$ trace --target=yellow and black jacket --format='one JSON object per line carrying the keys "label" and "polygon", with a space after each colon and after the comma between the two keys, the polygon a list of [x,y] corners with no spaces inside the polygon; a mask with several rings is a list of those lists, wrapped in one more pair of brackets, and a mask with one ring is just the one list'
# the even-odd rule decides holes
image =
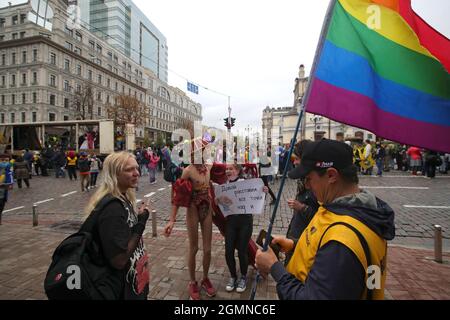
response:
{"label": "yellow and black jacket", "polygon": [[[387,241],[395,237],[394,212],[387,204],[370,193],[363,191],[357,194],[344,197],[337,199],[331,204],[320,206],[314,217],[299,239],[291,259],[286,268],[279,262],[272,266],[271,273],[277,284],[277,291],[280,299],[383,299],[386,273]],[[377,283],[372,283],[372,272],[375,265],[380,275]],[[368,290],[367,282],[372,284]],[[368,282],[368,273],[371,277]]]}

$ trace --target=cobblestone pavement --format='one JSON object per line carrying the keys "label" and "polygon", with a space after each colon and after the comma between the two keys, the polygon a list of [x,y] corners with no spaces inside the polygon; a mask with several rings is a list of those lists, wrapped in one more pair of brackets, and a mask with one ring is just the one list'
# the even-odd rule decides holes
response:
{"label": "cobblestone pavement", "polygon": [[[447,263],[439,264],[432,261],[433,252],[425,249],[433,248],[433,224],[440,224],[443,229],[443,251],[450,251],[449,225],[450,221],[450,177],[440,175],[435,179],[412,177],[403,173],[387,172],[383,178],[361,177],[360,184],[390,204],[396,213],[396,238],[390,243],[386,297],[390,299],[450,299],[450,254],[444,254],[444,259]],[[0,227],[0,299],[45,299],[42,282],[54,248],[66,236],[78,228],[83,218],[82,210],[93,192],[81,193],[79,181],[50,177],[33,177],[30,189],[13,189],[3,215],[3,223]],[[161,235],[162,229],[168,219],[170,206],[170,185],[159,175],[157,184],[149,185],[147,176],[142,177],[137,195],[138,199],[151,198],[157,211],[157,237],[152,237],[151,220],[147,225],[145,240],[150,255],[151,281],[150,299],[187,299],[188,276],[185,261],[187,238],[184,220],[185,210],[180,211],[173,235],[169,239]],[[216,299],[248,299],[250,289],[242,294],[225,292],[224,288],[228,275],[224,257],[224,241],[218,230],[214,228],[212,260],[210,272],[212,281],[219,291]],[[287,180],[273,229],[273,234],[285,234],[292,213],[287,206],[286,200],[295,196],[295,182]],[[270,278],[259,283],[257,299],[276,299],[275,282]],[[272,208],[266,199],[266,212],[254,220],[254,236],[263,228],[267,227]],[[36,202],[39,215],[39,226],[32,227],[32,206]],[[197,275],[201,277],[201,249],[197,258]],[[270,186],[277,192],[279,180]],[[255,272],[251,267],[248,274],[253,278]],[[433,208],[408,206],[432,206]],[[202,298],[208,299],[203,293]]]}

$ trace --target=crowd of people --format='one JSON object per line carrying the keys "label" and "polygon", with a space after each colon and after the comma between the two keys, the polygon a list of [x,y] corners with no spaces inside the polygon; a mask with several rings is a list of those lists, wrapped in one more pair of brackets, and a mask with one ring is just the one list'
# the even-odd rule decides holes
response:
{"label": "crowd of people", "polygon": [[[73,151],[45,150],[37,154],[24,149],[23,154],[13,159],[6,155],[0,155],[2,186],[0,194],[0,213],[15,180],[21,189],[23,181],[28,188],[33,175],[48,175],[48,168],[54,169],[56,178],[65,178],[67,172],[70,180],[80,180],[82,192],[96,187],[98,174],[103,170],[103,176],[85,211],[89,215],[99,202],[107,196],[116,199],[103,208],[103,218],[98,220],[96,238],[110,263],[112,274],[120,285],[120,292],[115,295],[119,299],[145,299],[148,292],[148,261],[142,237],[151,204],[136,204],[135,194],[140,176],[148,175],[150,184],[156,183],[156,172],[175,168],[176,175],[172,181],[172,209],[163,233],[170,237],[180,207],[187,207],[186,221],[189,243],[187,253],[187,263],[190,281],[187,289],[191,299],[198,300],[202,289],[209,296],[214,297],[217,291],[208,276],[211,259],[212,223],[217,225],[225,239],[225,258],[230,278],[224,290],[242,293],[247,289],[247,272],[250,265],[254,266],[264,275],[271,275],[277,283],[277,291],[280,299],[371,299],[382,298],[386,271],[386,241],[393,239],[395,232],[393,221],[395,215],[389,205],[358,186],[358,174],[371,174],[375,163],[379,177],[387,170],[411,170],[412,174],[425,173],[432,178],[436,168],[444,174],[448,169],[448,155],[402,146],[398,148],[378,142],[374,144],[367,140],[364,146],[351,146],[347,143],[324,139],[316,142],[305,140],[295,144],[291,159],[287,159],[289,145],[281,147],[276,151],[280,157],[280,168],[288,167],[289,177],[298,181],[296,197],[288,200],[287,205],[294,211],[285,237],[275,237],[272,244],[278,244],[284,254],[282,261],[271,249],[257,252],[251,237],[253,230],[253,215],[232,213],[224,218],[217,206],[220,202],[211,191],[212,183],[224,184],[241,181],[247,177],[261,177],[264,187],[260,192],[272,195],[272,204],[276,199],[270,187],[271,171],[265,171],[267,164],[253,167],[234,164],[173,164],[169,145],[159,148],[139,148],[132,153],[123,151],[109,155],[103,162],[94,154]],[[381,287],[371,288],[366,287],[369,266],[377,266],[380,271]],[[202,234],[203,274],[199,285],[196,278],[196,256],[199,249],[199,225]],[[235,250],[239,257],[239,274],[235,260]],[[208,143],[201,141],[202,149]],[[270,151],[266,156],[270,159]]]}

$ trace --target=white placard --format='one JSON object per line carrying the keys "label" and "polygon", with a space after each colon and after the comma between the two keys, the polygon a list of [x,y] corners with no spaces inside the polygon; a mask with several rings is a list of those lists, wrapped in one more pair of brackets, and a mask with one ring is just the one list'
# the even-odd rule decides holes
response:
{"label": "white placard", "polygon": [[224,215],[225,216],[233,214],[260,214],[263,212],[265,195],[263,191],[264,184],[262,180],[258,178],[254,179],[248,179],[222,185],[215,185],[215,194],[219,207]]}

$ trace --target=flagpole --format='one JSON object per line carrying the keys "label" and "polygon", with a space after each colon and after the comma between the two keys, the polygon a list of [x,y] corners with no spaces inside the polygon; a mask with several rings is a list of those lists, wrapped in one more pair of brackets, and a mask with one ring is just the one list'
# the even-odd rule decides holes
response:
{"label": "flagpole", "polygon": [[[305,98],[302,102],[301,108],[293,138],[292,138],[287,160],[283,169],[283,174],[274,207],[268,228],[262,251],[267,251],[272,230],[280,200],[283,190],[286,178],[288,165],[291,158],[294,147],[299,129],[300,129],[301,123],[309,97],[319,58],[321,52],[324,44],[326,35],[328,31],[331,20],[332,13],[337,0],[330,0],[324,20],[315,54],[310,76],[308,80],[307,90],[305,94]],[[260,278],[260,274],[258,270],[253,285],[250,300],[254,300],[256,294],[257,284]]]}

